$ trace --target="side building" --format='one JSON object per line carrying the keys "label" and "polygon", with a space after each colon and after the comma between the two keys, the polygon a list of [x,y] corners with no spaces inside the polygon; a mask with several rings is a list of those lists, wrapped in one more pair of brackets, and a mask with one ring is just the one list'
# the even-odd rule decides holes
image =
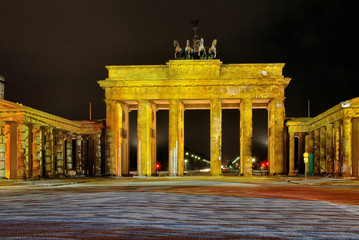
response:
{"label": "side building", "polygon": [[313,118],[290,118],[286,123],[289,135],[289,175],[296,175],[296,168],[300,172],[304,171],[303,153],[308,152],[313,163],[313,174],[319,175],[351,177],[359,177],[359,98],[355,98],[339,104],[319,115]]}
{"label": "side building", "polygon": [[103,125],[103,121],[73,121],[66,119],[15,103],[0,99],[0,178],[17,179],[36,179],[44,177],[49,178],[82,175],[89,175],[100,176],[103,168],[101,165],[102,149],[101,144]]}

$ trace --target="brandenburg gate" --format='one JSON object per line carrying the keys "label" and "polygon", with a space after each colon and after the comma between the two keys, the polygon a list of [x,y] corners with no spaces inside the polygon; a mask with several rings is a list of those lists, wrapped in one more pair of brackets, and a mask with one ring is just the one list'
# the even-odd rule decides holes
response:
{"label": "brandenburg gate", "polygon": [[129,174],[129,111],[137,109],[137,176],[150,176],[156,173],[156,111],[164,109],[169,110],[169,172],[170,176],[180,176],[184,174],[184,111],[190,109],[210,109],[210,156],[211,176],[221,175],[222,135],[222,109],[240,109],[240,172],[244,175],[252,175],[252,109],[268,109],[268,156],[271,175],[285,173],[284,146],[284,122],[285,118],[284,91],[291,79],[282,76],[283,63],[264,64],[223,64],[219,59],[207,59],[205,60],[171,60],[164,65],[107,66],[109,77],[98,82],[105,91],[106,113],[106,173],[115,176],[123,176]]}

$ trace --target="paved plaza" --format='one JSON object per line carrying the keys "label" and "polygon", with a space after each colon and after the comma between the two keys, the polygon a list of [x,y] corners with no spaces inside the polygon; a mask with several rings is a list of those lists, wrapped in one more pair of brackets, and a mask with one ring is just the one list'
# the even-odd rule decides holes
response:
{"label": "paved plaza", "polygon": [[359,239],[359,192],[358,185],[326,186],[314,186],[306,184],[298,184],[292,181],[266,180],[259,178],[241,181],[234,178],[186,178],[178,179],[165,178],[145,180],[139,179],[106,179],[82,182],[80,179],[75,182],[56,180],[7,184],[3,182],[0,189],[0,239],[7,239]]}

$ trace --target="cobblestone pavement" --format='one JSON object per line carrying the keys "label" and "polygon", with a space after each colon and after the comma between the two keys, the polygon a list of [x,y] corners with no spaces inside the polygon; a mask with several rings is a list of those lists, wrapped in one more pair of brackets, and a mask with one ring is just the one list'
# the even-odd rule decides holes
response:
{"label": "cobblestone pavement", "polygon": [[[0,194],[0,239],[7,239],[359,239],[359,206],[355,205],[334,203],[329,201],[314,201],[291,198],[265,197],[258,195],[252,197],[262,184],[246,183],[225,183],[217,181],[175,181],[157,181],[152,183],[146,182],[115,182],[108,183],[104,182],[94,184],[74,184],[70,186],[60,186],[32,189],[3,190]],[[268,188],[275,187],[280,193],[280,188],[292,188],[291,184],[265,183]],[[306,187],[307,191],[334,190],[320,187]],[[246,197],[240,195],[236,196],[228,196],[232,192],[249,193]],[[353,189],[348,189],[342,194],[349,194]],[[199,193],[195,193],[199,189],[203,190]]]}

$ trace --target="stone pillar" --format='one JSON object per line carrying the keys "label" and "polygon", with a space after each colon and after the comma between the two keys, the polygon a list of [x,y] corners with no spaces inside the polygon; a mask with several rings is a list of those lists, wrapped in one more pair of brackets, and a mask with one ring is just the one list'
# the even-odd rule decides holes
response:
{"label": "stone pillar", "polygon": [[277,99],[272,99],[269,104],[268,111],[268,121],[269,133],[268,150],[269,160],[270,174],[274,175],[275,174],[283,174],[284,172],[284,124],[285,112],[284,103],[284,99],[279,98]]}
{"label": "stone pillar", "polygon": [[57,130],[55,135],[56,139],[55,151],[56,163],[56,175],[60,175],[63,176],[64,174],[65,167],[64,162],[64,135],[62,130]]}
{"label": "stone pillar", "polygon": [[293,132],[289,132],[289,176],[294,176],[295,174],[295,137]]}
{"label": "stone pillar", "polygon": [[328,124],[327,126],[326,139],[326,173],[328,174],[332,174],[334,173],[334,169],[333,152],[333,126],[332,124]]}
{"label": "stone pillar", "polygon": [[42,157],[43,159],[42,152],[42,141],[43,137],[42,136],[42,132],[40,126],[38,126],[34,125],[32,128],[32,139],[33,137],[32,144],[32,158],[33,156],[32,165],[32,177],[35,178],[39,179],[42,175],[42,167],[41,169],[42,163]]}
{"label": "stone pillar", "polygon": [[117,144],[117,155],[116,153],[117,159],[116,158],[117,165],[117,176],[125,176],[129,174],[129,124],[128,120],[129,118],[129,114],[128,105],[124,103],[117,103],[116,122],[116,130],[117,136],[116,140]]}
{"label": "stone pillar", "polygon": [[114,143],[114,133],[113,135],[114,127],[114,122],[113,118],[114,118],[115,105],[114,101],[106,101],[106,150],[105,162],[106,160],[105,169],[105,174],[111,174],[111,169],[114,169],[115,158],[115,154],[114,152],[115,148]]}
{"label": "stone pillar", "polygon": [[54,156],[53,152],[54,152],[53,146],[54,144],[53,133],[53,129],[49,127],[47,128],[46,129],[44,142],[45,146],[45,176],[48,177],[54,177]]}
{"label": "stone pillar", "polygon": [[29,131],[28,126],[22,123],[20,123],[19,125],[18,123],[17,134],[18,138],[17,136],[18,141],[17,146],[18,147],[17,152],[17,158],[18,156],[17,165],[17,178],[20,179],[25,179],[30,177],[29,174],[29,157],[28,153],[29,149]]}
{"label": "stone pillar", "polygon": [[84,174],[83,163],[83,140],[81,135],[77,135],[76,138],[76,171],[76,175],[80,175]]}
{"label": "stone pillar", "polygon": [[73,160],[72,137],[72,133],[67,133],[66,136],[66,156],[66,167],[65,165],[66,171],[66,176],[71,176],[73,175],[73,171],[75,166],[73,166]]}
{"label": "stone pillar", "polygon": [[320,172],[320,131],[319,129],[315,129],[314,134],[314,172],[315,174],[319,174]]}
{"label": "stone pillar", "polygon": [[101,133],[96,133],[94,139],[95,158],[95,176],[101,176]]}
{"label": "stone pillar", "polygon": [[334,124],[334,174],[335,176],[339,176],[341,173],[341,140],[341,125],[342,125],[341,121],[336,121]]}
{"label": "stone pillar", "polygon": [[157,170],[156,166],[157,156],[157,146],[156,137],[157,133],[156,128],[157,128],[156,123],[156,116],[157,108],[156,104],[152,103],[151,106],[152,110],[151,111],[152,116],[151,133],[151,171],[151,175],[156,174]]}
{"label": "stone pillar", "polygon": [[5,177],[9,179],[15,179],[17,176],[17,123],[13,122],[10,122],[5,125]]}
{"label": "stone pillar", "polygon": [[320,174],[325,174],[326,172],[326,127],[322,127],[320,130]]}
{"label": "stone pillar", "polygon": [[[222,109],[221,100],[217,99],[212,99],[211,101],[210,124],[210,142],[211,156],[210,155],[211,162],[211,175],[213,176],[217,176],[221,175],[222,152]],[[251,170],[250,173],[246,173],[251,175]],[[250,166],[252,163],[250,160]],[[252,154],[250,153],[250,158]],[[244,166],[247,166],[247,162],[246,165]],[[250,167],[252,170],[251,165]],[[242,117],[242,112],[241,115]],[[242,124],[241,127],[242,129]]]}
{"label": "stone pillar", "polygon": [[137,168],[138,176],[152,176],[151,169],[152,156],[151,151],[151,140],[152,112],[151,103],[147,100],[140,100],[138,103],[138,109],[137,132]]}
{"label": "stone pillar", "polygon": [[111,165],[112,167],[110,171],[111,175],[117,176],[121,176],[122,174],[122,126],[123,120],[122,122],[123,114],[123,110],[121,105],[119,102],[115,102],[114,108],[113,123],[112,128],[113,126],[113,133],[114,139],[113,137],[114,153],[115,157],[114,158],[114,163]]}
{"label": "stone pillar", "polygon": [[0,178],[5,178],[5,122],[0,122]]}
{"label": "stone pillar", "polygon": [[344,150],[343,161],[343,175],[344,177],[348,177],[352,176],[352,125],[351,118],[346,116],[343,120],[343,146]]}
{"label": "stone pillar", "polygon": [[185,175],[184,174],[184,132],[184,106],[183,102],[180,102],[179,105],[179,111],[178,130],[178,137],[179,141],[178,148],[178,174],[181,176]]}
{"label": "stone pillar", "polygon": [[179,116],[180,118],[179,100],[175,99],[173,99],[169,101],[169,175],[172,176],[177,176],[178,174],[178,156],[179,140],[178,136],[179,130]]}
{"label": "stone pillar", "polygon": [[252,99],[242,99],[240,105],[240,154],[241,170],[241,174],[248,176],[252,176]]}

